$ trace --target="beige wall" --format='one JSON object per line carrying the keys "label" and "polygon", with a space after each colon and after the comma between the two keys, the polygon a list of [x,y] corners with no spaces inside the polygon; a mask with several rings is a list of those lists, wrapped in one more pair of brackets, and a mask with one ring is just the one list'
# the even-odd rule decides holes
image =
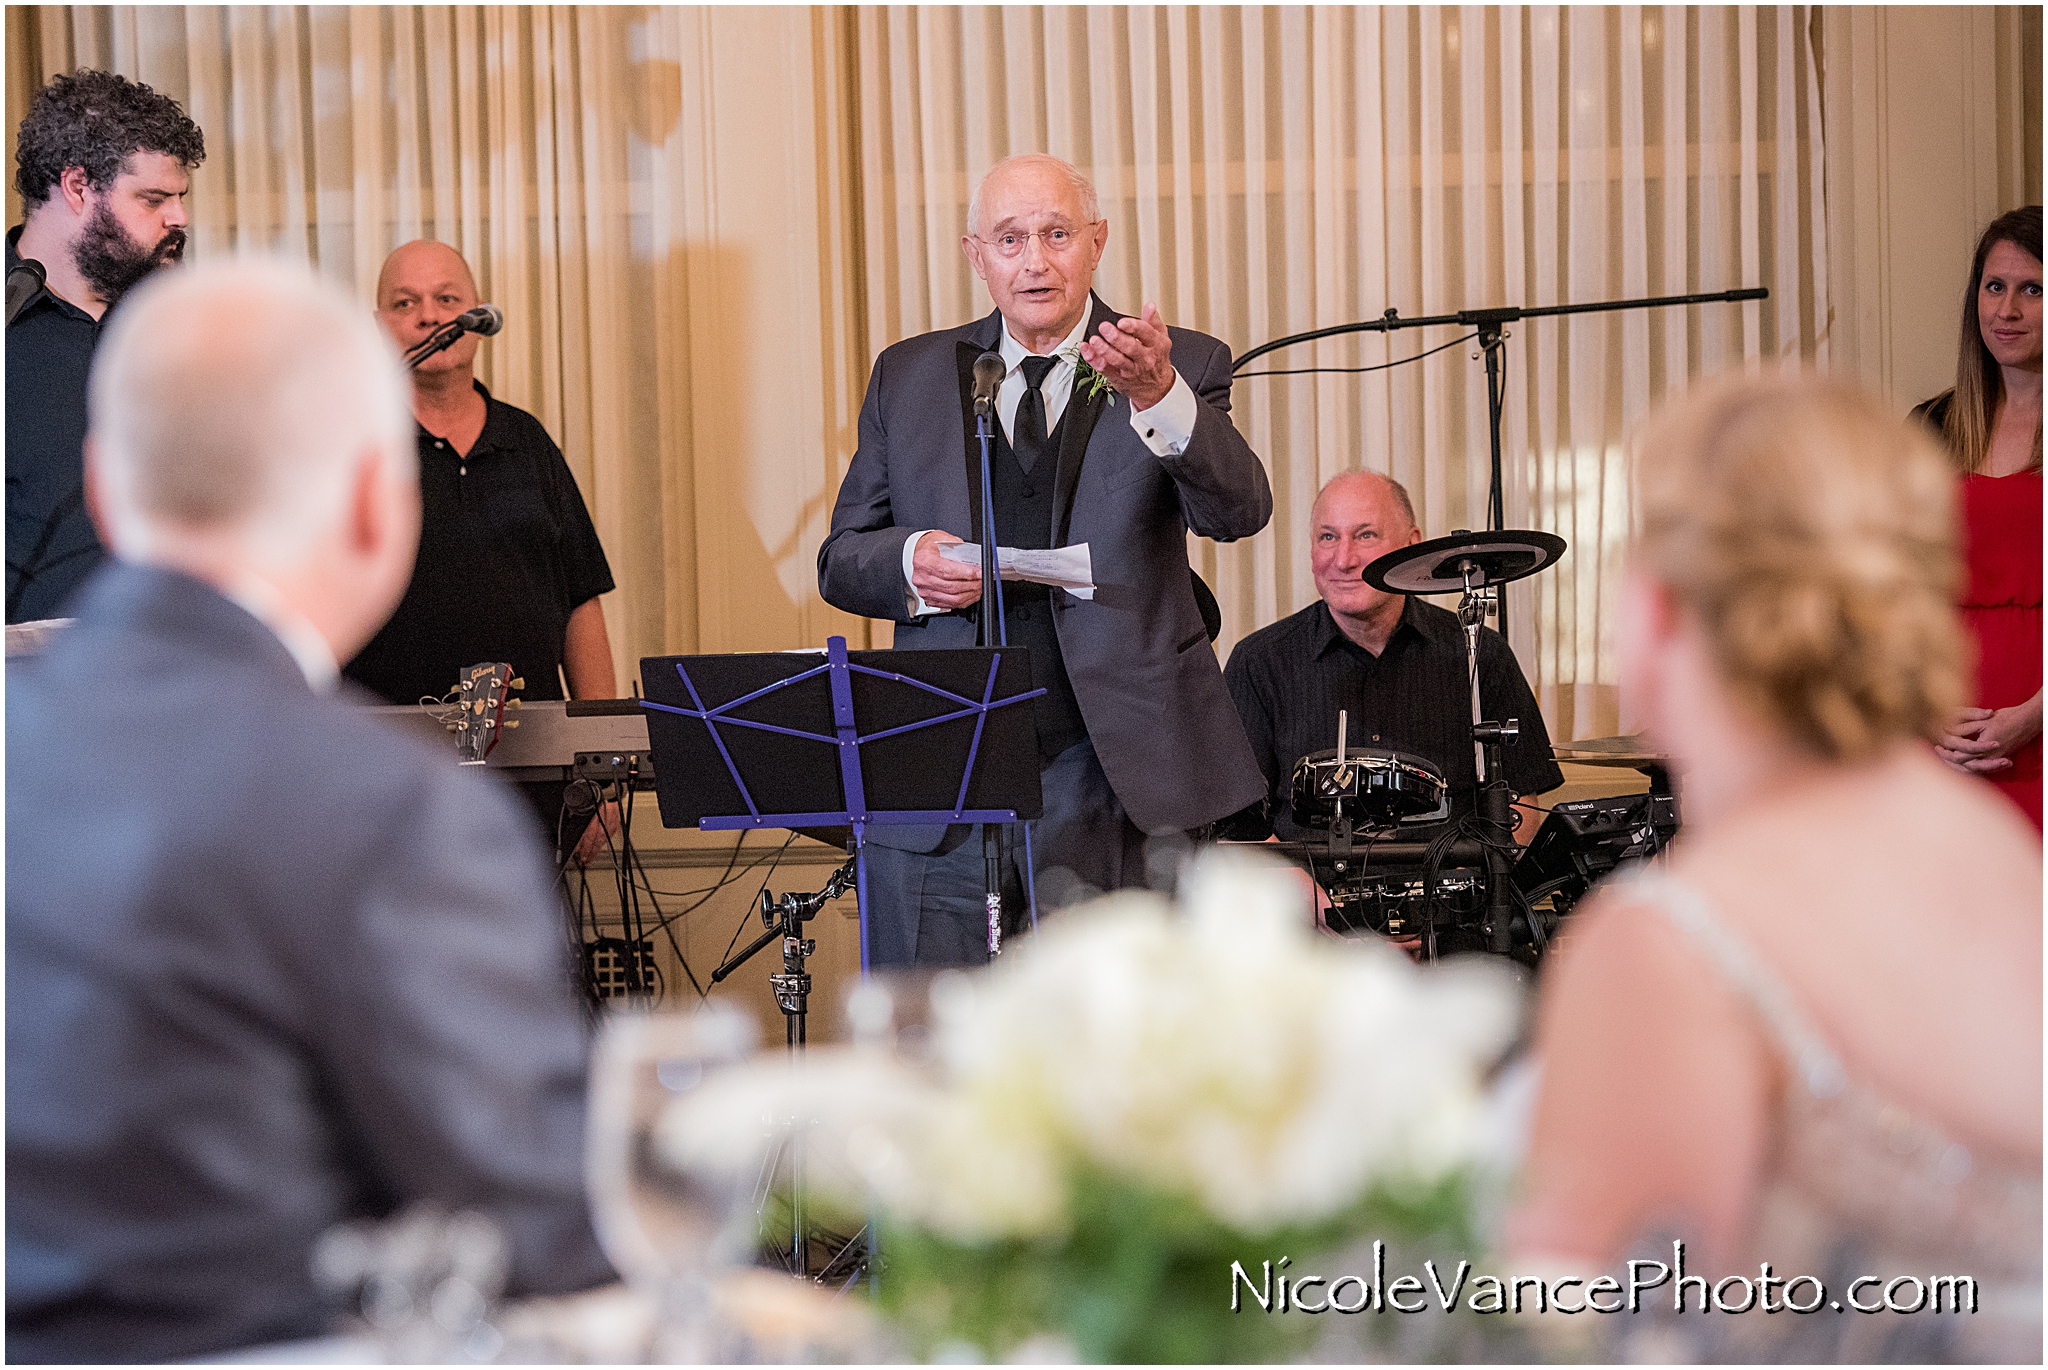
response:
{"label": "beige wall", "polygon": [[1904,407],[1953,385],[1959,312],[1972,248],[1984,224],[2007,209],[2042,200],[2042,13],[2039,7],[1838,6],[1821,8],[1830,291],[1834,367],[1851,372]]}

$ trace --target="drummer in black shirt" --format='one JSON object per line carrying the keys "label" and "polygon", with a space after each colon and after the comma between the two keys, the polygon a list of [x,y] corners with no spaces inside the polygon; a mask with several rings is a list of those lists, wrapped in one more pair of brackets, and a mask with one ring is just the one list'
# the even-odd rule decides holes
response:
{"label": "drummer in black shirt", "polygon": [[[464,667],[488,661],[508,661],[525,682],[519,697],[535,701],[617,697],[616,680],[600,596],[615,586],[586,505],[559,448],[532,414],[494,399],[473,376],[479,337],[467,333],[412,371],[423,516],[419,551],[409,588],[391,619],[343,673],[392,703],[410,704],[447,695]],[[401,246],[386,260],[378,281],[377,319],[402,348],[411,348],[479,302],[474,279],[462,256],[445,244],[422,240]],[[531,799],[557,839],[560,786],[545,795],[528,786]],[[585,856],[602,833],[593,827]]]}
{"label": "drummer in black shirt", "polygon": [[[1239,642],[1226,666],[1225,678],[1269,787],[1265,810],[1250,809],[1219,826],[1220,835],[1247,840],[1276,835],[1289,841],[1315,836],[1292,819],[1289,787],[1296,764],[1307,754],[1335,747],[1338,710],[1348,710],[1348,745],[1414,755],[1436,766],[1450,786],[1452,820],[1473,812],[1477,798],[1466,638],[1455,614],[1420,599],[1379,591],[1362,581],[1363,569],[1382,555],[1422,540],[1406,490],[1388,476],[1361,471],[1337,475],[1320,491],[1311,513],[1312,568],[1321,600]],[[1516,797],[1533,796],[1563,784],[1541,714],[1510,648],[1495,631],[1479,629],[1478,660],[1483,718],[1519,721],[1519,739],[1504,748],[1504,772]],[[1536,815],[1518,803],[1522,816],[1516,837],[1525,843],[1536,831]]]}

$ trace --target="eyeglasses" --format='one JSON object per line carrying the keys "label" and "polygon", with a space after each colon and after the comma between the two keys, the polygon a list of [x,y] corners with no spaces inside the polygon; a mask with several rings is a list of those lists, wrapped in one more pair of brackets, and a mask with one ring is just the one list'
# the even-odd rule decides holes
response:
{"label": "eyeglasses", "polygon": [[1101,220],[1087,222],[1079,229],[1060,227],[1034,232],[1009,231],[992,238],[978,238],[1003,258],[1016,258],[1024,252],[1029,238],[1038,238],[1046,252],[1052,255],[1063,255],[1073,249],[1081,239],[1083,229],[1091,228]]}

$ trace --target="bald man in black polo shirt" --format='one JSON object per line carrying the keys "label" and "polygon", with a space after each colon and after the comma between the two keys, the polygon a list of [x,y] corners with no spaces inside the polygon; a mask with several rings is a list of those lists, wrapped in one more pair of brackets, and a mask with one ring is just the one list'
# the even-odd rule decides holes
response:
{"label": "bald man in black polo shirt", "polygon": [[[1298,839],[1311,835],[1293,820],[1290,802],[1291,774],[1302,756],[1335,747],[1337,710],[1349,710],[1348,744],[1413,754],[1435,764],[1450,785],[1454,820],[1474,811],[1477,797],[1466,640],[1455,614],[1420,599],[1379,591],[1362,581],[1363,569],[1384,554],[1421,540],[1408,494],[1399,483],[1379,473],[1359,471],[1337,475],[1320,491],[1311,513],[1312,565],[1321,600],[1239,642],[1225,670],[1226,680],[1269,788],[1264,813],[1250,809],[1229,821],[1232,837]],[[1563,783],[1538,706],[1505,639],[1481,627],[1478,656],[1483,718],[1519,720],[1519,738],[1504,748],[1505,773],[1516,796],[1538,795]],[[1525,809],[1516,837],[1525,842],[1535,833],[1534,815]]]}
{"label": "bald man in black polo shirt", "polygon": [[[404,599],[386,626],[346,667],[345,674],[392,703],[411,704],[450,692],[464,666],[507,660],[525,680],[522,698],[536,701],[616,697],[616,680],[600,597],[615,585],[587,508],[557,445],[533,415],[493,398],[473,377],[478,335],[467,333],[412,371],[423,515],[418,559]],[[394,250],[379,275],[376,318],[401,348],[409,349],[479,302],[473,276],[460,254],[445,244],[420,239]],[[561,787],[524,787],[557,841]],[[601,831],[593,827],[582,855],[589,856]]]}

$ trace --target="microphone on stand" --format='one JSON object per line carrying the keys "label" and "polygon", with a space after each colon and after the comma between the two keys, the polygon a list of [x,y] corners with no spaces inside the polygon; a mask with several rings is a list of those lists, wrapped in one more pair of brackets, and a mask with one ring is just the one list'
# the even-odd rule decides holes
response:
{"label": "microphone on stand", "polygon": [[[980,456],[980,530],[983,597],[977,607],[980,645],[987,647],[1007,646],[1007,628],[1004,622],[991,468],[991,456],[996,395],[1008,370],[999,351],[984,351],[974,362],[972,373],[972,399]],[[1000,953],[1002,944],[1001,837],[997,826],[984,823],[982,830],[987,947],[992,960]],[[1028,868],[1029,854],[1028,837],[1024,855]]]}
{"label": "microphone on stand", "polygon": [[980,355],[973,366],[973,409],[976,416],[984,416],[993,411],[996,395],[1007,370],[999,352],[991,350]]}
{"label": "microphone on stand", "polygon": [[10,325],[26,305],[44,286],[46,279],[45,269],[39,261],[24,258],[8,272],[5,305],[5,322]]}
{"label": "microphone on stand", "polygon": [[484,303],[464,312],[452,324],[464,331],[487,337],[496,335],[503,327],[504,315],[494,304]]}
{"label": "microphone on stand", "polygon": [[465,311],[405,354],[408,369],[415,369],[426,359],[451,346],[466,332],[486,337],[495,335],[503,328],[504,314],[494,305],[486,303]]}

